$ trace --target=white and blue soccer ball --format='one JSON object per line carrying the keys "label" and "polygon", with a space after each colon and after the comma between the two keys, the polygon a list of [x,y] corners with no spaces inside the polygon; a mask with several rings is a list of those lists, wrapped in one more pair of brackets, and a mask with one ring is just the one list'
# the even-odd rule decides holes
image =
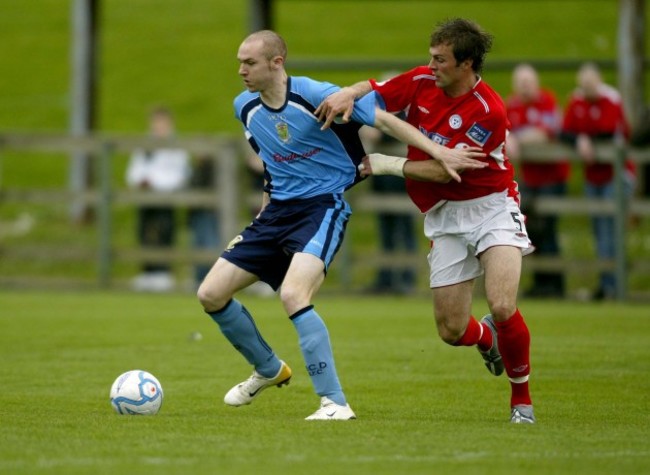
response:
{"label": "white and blue soccer ball", "polygon": [[148,372],[141,370],[131,370],[120,375],[114,382],[110,391],[110,397],[111,405],[117,413],[125,415],[153,415],[159,412],[163,401],[163,389],[158,379]]}

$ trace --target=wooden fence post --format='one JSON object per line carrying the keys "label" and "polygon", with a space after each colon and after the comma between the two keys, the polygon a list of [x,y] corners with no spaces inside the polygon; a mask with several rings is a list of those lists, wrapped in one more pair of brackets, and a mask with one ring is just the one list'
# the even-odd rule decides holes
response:
{"label": "wooden fence post", "polygon": [[239,207],[238,184],[238,149],[234,143],[220,143],[220,150],[217,151],[218,167],[218,177],[215,200],[218,202],[219,218],[220,240],[223,247],[234,238],[239,229],[238,214]]}
{"label": "wooden fence post", "polygon": [[100,187],[97,202],[98,228],[98,283],[101,288],[106,288],[110,285],[112,261],[112,251],[111,247],[112,237],[112,218],[111,214],[112,206],[112,163],[113,145],[109,142],[104,142],[101,147],[98,159],[98,172]]}
{"label": "wooden fence post", "polygon": [[626,240],[627,236],[626,229],[628,217],[628,211],[625,181],[625,170],[626,150],[625,146],[621,144],[616,147],[614,159],[614,196],[615,212],[614,217],[615,263],[616,286],[615,293],[617,300],[622,301],[626,300],[627,290],[627,250]]}

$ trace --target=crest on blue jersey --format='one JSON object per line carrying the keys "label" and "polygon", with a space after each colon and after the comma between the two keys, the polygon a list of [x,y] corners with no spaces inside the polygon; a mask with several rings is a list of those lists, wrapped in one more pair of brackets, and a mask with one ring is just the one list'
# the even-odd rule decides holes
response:
{"label": "crest on blue jersey", "polygon": [[492,132],[479,125],[478,123],[474,123],[466,133],[466,136],[479,145],[484,146],[488,140],[492,133]]}
{"label": "crest on blue jersey", "polygon": [[288,124],[284,122],[277,122],[275,125],[276,131],[280,140],[285,143],[290,142],[288,141],[292,138],[291,137],[289,133]]}

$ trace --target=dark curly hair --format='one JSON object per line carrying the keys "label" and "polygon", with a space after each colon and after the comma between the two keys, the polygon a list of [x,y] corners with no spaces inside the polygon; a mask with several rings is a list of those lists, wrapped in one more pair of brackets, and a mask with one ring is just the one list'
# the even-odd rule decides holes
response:
{"label": "dark curly hair", "polygon": [[472,60],[472,69],[477,73],[481,72],[486,54],[491,49],[493,37],[473,21],[461,18],[454,18],[439,23],[431,35],[430,47],[436,46],[441,44],[445,44],[451,46],[456,60],[459,63],[468,59]]}

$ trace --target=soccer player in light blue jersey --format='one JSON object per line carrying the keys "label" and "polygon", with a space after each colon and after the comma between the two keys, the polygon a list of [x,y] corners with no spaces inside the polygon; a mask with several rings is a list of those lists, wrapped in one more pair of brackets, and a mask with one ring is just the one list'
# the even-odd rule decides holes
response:
{"label": "soccer player in light blue jersey", "polygon": [[250,404],[266,387],[287,385],[292,375],[290,367],[278,357],[260,334],[250,313],[233,295],[260,279],[278,291],[285,310],[296,329],[307,372],[321,401],[320,408],[306,420],[348,420],[357,418],[348,403],[337,374],[327,328],[311,302],[324,280],[328,268],[341,244],[351,211],[342,194],[360,179],[357,168],[365,154],[357,132],[362,124],[373,126],[426,152],[443,163],[451,179],[459,179],[458,173],[464,169],[482,167],[474,158],[483,156],[476,149],[454,150],[437,145],[416,129],[376,106],[374,96],[369,95],[355,104],[351,122],[322,130],[314,111],[322,100],[339,89],[334,85],[315,81],[309,78],[288,76],[284,67],[287,51],[283,39],[273,31],[265,30],[250,34],[238,50],[239,72],[247,89],[234,100],[236,116],[243,124],[247,140],[265,163],[265,185],[262,210],[253,222],[232,240],[210,271],[198,290],[198,297],[204,309],[218,325],[223,334],[254,368],[252,376],[234,387],[225,395],[224,402],[232,407]]}

